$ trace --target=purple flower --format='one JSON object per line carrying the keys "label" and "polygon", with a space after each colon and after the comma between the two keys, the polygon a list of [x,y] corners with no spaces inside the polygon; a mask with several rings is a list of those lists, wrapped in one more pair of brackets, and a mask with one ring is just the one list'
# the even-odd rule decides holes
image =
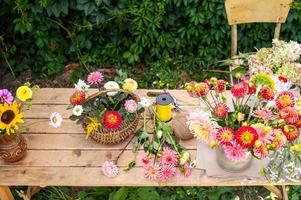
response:
{"label": "purple flower", "polygon": [[1,91],[0,89],[0,100],[2,104],[6,103],[10,105],[13,102],[14,98],[10,92],[6,89],[2,89]]}

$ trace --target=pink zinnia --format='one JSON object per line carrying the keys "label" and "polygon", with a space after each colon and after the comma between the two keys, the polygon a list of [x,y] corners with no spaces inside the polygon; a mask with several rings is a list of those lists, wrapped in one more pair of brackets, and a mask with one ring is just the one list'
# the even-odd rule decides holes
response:
{"label": "pink zinnia", "polygon": [[244,82],[241,82],[236,84],[231,88],[231,92],[234,97],[238,98],[245,97],[243,96],[247,95],[248,91],[248,84]]}
{"label": "pink zinnia", "polygon": [[149,166],[151,162],[148,156],[145,155],[141,160],[142,163],[144,167],[148,167]]}
{"label": "pink zinnia", "polygon": [[110,178],[114,177],[118,175],[119,171],[118,167],[115,165],[113,161],[105,161],[102,167],[102,171],[103,175],[104,175]]}
{"label": "pink zinnia", "polygon": [[178,161],[178,157],[179,157],[177,152],[173,150],[172,150],[168,147],[163,147],[163,153],[161,157],[160,158],[160,163],[166,165],[170,164],[172,165],[176,165]]}
{"label": "pink zinnia", "polygon": [[104,79],[104,77],[102,73],[98,71],[94,71],[96,72],[91,72],[88,76],[88,83],[91,84],[97,84],[101,83]]}
{"label": "pink zinnia", "polygon": [[6,89],[2,89],[1,91],[0,89],[0,100],[2,104],[6,103],[10,105],[13,102],[14,98],[10,92]]}
{"label": "pink zinnia", "polygon": [[270,120],[272,116],[272,112],[270,110],[266,108],[262,108],[262,109],[257,110],[254,112],[254,116],[257,118],[264,119],[262,120],[266,123]]}
{"label": "pink zinnia", "polygon": [[176,167],[174,165],[168,164],[170,165],[161,165],[159,171],[158,177],[161,179],[168,179],[174,177],[176,172]]}
{"label": "pink zinnia", "polygon": [[233,161],[237,162],[241,161],[246,158],[247,154],[247,149],[245,148],[241,145],[234,141],[235,142],[231,142],[231,144],[226,146],[224,150],[225,153],[228,158]]}
{"label": "pink zinnia", "polygon": [[124,106],[125,110],[130,113],[133,113],[137,111],[137,105],[136,101],[135,101],[131,99],[132,100],[126,100]]}
{"label": "pink zinnia", "polygon": [[146,170],[145,173],[145,178],[147,178],[151,180],[156,180],[158,178],[159,174],[159,167],[156,163],[155,165],[149,165],[144,169]]}
{"label": "pink zinnia", "polygon": [[186,177],[190,176],[192,171],[192,166],[190,164],[186,163],[180,167],[180,171],[183,176]]}

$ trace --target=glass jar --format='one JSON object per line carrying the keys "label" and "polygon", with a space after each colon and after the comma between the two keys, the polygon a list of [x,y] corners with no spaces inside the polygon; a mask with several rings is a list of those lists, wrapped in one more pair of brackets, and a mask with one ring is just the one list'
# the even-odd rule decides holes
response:
{"label": "glass jar", "polygon": [[27,146],[25,138],[19,133],[15,133],[15,134],[8,135],[4,135],[0,136],[0,158],[4,160],[6,162],[11,163],[16,162],[22,159],[26,154]]}

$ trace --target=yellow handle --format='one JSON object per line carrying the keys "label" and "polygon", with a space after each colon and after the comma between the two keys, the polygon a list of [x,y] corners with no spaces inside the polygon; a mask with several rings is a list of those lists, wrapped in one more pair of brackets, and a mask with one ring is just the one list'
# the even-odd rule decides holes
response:
{"label": "yellow handle", "polygon": [[171,103],[167,105],[164,105],[156,104],[156,110],[157,118],[161,121],[166,122],[170,120],[171,120],[172,116],[172,103]]}

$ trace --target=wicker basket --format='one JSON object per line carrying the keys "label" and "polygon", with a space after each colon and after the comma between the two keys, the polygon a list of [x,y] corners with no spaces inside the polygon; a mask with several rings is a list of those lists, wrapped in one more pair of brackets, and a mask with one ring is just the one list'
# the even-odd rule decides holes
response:
{"label": "wicker basket", "polygon": [[[92,132],[90,136],[93,140],[99,143],[106,144],[116,144],[121,142],[125,140],[129,135],[133,134],[136,130],[139,122],[139,118],[138,117],[133,120],[134,121],[128,122],[123,122],[118,129],[110,129],[103,127],[97,130]],[[140,100],[139,96],[131,92],[121,89],[116,89],[114,90],[102,90],[90,96],[86,99],[86,102],[91,100],[97,97],[104,95],[109,92],[119,92],[128,93],[132,98],[134,100],[137,102],[141,101]]]}

